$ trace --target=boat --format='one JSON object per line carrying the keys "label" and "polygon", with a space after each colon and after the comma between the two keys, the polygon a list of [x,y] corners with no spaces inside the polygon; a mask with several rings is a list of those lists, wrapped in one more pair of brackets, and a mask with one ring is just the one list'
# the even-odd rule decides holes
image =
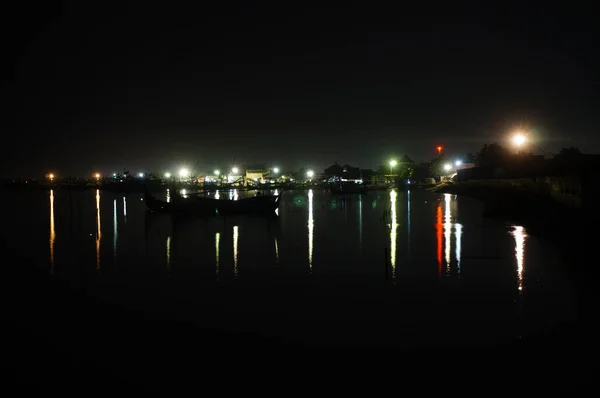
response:
{"label": "boat", "polygon": [[260,214],[269,215],[274,214],[279,205],[280,195],[258,195],[254,197],[236,200],[218,199],[195,195],[189,195],[185,197],[176,194],[171,196],[171,201],[163,201],[156,198],[145,189],[144,196],[144,201],[148,209],[153,212],[162,213],[172,213],[196,215],[219,215],[242,214]]}

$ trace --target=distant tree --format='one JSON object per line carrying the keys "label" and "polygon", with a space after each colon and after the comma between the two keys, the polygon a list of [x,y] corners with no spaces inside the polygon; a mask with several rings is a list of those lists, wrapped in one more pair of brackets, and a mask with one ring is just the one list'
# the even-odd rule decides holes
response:
{"label": "distant tree", "polygon": [[578,158],[582,155],[581,151],[577,148],[573,147],[567,147],[569,148],[564,148],[559,151],[554,157],[555,159],[562,160],[573,160]]}
{"label": "distant tree", "polygon": [[504,147],[497,143],[490,144],[485,144],[482,148],[477,155],[475,164],[480,167],[501,167],[506,166],[509,162],[512,156],[510,152]]}
{"label": "distant tree", "polygon": [[476,161],[476,157],[471,153],[467,153],[467,154],[464,159],[465,163],[475,163]]}

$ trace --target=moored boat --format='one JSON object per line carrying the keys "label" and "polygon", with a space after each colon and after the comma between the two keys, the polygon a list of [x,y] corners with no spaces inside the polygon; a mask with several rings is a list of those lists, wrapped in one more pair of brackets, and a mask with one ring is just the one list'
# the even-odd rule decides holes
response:
{"label": "moored boat", "polygon": [[144,193],[144,200],[148,209],[153,212],[164,213],[178,213],[198,215],[218,215],[241,214],[259,214],[270,215],[274,214],[279,205],[280,195],[258,195],[254,197],[236,200],[218,199],[192,195],[185,198],[179,195],[172,195],[171,201],[163,201],[158,199],[153,196],[146,190]]}

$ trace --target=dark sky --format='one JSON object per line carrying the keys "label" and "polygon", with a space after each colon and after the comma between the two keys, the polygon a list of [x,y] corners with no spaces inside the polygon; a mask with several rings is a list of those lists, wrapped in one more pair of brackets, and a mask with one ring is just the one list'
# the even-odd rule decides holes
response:
{"label": "dark sky", "polygon": [[288,167],[312,167],[319,169],[337,160],[371,168],[395,155],[407,154],[417,160],[430,160],[437,144],[445,145],[449,153],[476,152],[485,142],[502,141],[518,126],[526,127],[536,139],[535,149],[552,152],[564,146],[577,146],[586,152],[600,152],[597,117],[599,85],[594,12],[590,5],[559,9],[544,3],[504,3],[502,8],[486,2],[441,7],[435,2],[424,2],[421,10],[416,4],[393,3],[393,8],[364,8],[371,2],[349,3],[344,7],[308,7],[306,2],[224,2],[220,9],[197,2],[185,8],[169,7],[172,2],[146,3],[115,8],[78,5],[47,6],[43,9],[23,6],[4,13],[3,46],[6,56],[1,91],[5,156],[1,175],[39,175],[50,170],[65,174],[87,175],[97,170],[101,172],[174,169],[183,164],[209,169],[258,162]]}

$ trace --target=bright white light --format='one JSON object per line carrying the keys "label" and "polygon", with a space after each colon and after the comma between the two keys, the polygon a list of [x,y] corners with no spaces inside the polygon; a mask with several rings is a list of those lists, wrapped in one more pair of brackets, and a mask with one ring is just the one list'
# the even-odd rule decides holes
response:
{"label": "bright white light", "polygon": [[171,173],[167,172],[164,174],[165,178],[171,178]]}
{"label": "bright white light", "polygon": [[310,170],[306,172],[306,174],[308,178],[313,178],[314,176],[314,171]]}
{"label": "bright white light", "polygon": [[274,169],[273,167],[273,172],[276,174],[280,173],[279,172],[279,168],[275,167]]}
{"label": "bright white light", "polygon": [[391,167],[395,167],[397,165],[397,161],[395,160],[391,160],[389,163]]}
{"label": "bright white light", "polygon": [[143,178],[144,177],[144,173],[138,173],[138,177]]}
{"label": "bright white light", "polygon": [[455,160],[455,166],[459,166],[462,165],[462,161],[461,160],[457,160],[456,162]]}
{"label": "bright white light", "polygon": [[189,170],[185,169],[187,168],[182,168],[179,172],[180,177],[185,178],[189,176]]}
{"label": "bright white light", "polygon": [[234,175],[238,175],[236,174],[240,172],[239,171],[238,167],[234,167],[232,168],[232,172]]}
{"label": "bright white light", "polygon": [[220,171],[218,170],[214,170],[214,174],[218,176],[219,174],[220,176]]}
{"label": "bright white light", "polygon": [[118,175],[115,173],[113,173],[113,177],[116,177]]}
{"label": "bright white light", "polygon": [[445,171],[450,171],[452,169],[452,165],[450,164],[446,164],[443,166]]}
{"label": "bright white light", "polygon": [[526,143],[527,139],[525,135],[521,133],[518,133],[514,135],[512,139],[514,145],[518,147],[520,147],[524,145]]}

